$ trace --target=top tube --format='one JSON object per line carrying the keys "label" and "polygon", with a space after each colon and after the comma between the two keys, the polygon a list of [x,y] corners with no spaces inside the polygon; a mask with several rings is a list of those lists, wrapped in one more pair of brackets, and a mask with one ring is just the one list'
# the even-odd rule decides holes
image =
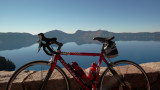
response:
{"label": "top tube", "polygon": [[88,53],[76,52],[61,52],[61,55],[70,55],[83,56],[101,56],[103,54],[101,53]]}

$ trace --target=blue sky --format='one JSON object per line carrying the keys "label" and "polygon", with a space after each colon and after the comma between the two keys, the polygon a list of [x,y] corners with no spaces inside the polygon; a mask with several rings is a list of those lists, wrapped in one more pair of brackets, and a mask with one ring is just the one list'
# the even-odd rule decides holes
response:
{"label": "blue sky", "polygon": [[35,34],[42,32],[44,33],[45,32],[57,29],[57,30],[61,30],[68,33],[74,33],[77,29],[89,31],[87,30],[91,30],[94,31],[99,29],[103,30],[107,30],[113,32],[155,32],[160,31],[160,0],[0,0],[0,32],[26,32],[30,33]]}

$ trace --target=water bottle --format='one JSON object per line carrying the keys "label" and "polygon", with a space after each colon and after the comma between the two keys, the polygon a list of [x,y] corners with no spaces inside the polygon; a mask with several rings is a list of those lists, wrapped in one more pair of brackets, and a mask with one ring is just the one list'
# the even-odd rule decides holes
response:
{"label": "water bottle", "polygon": [[82,69],[83,68],[79,67],[80,66],[76,63],[78,62],[72,62],[71,66],[72,66],[77,75],[78,75],[83,79],[85,79],[87,77],[85,73]]}
{"label": "water bottle", "polygon": [[95,62],[91,64],[91,67],[89,71],[88,77],[90,80],[94,80],[96,77],[96,72],[97,66],[96,62]]}

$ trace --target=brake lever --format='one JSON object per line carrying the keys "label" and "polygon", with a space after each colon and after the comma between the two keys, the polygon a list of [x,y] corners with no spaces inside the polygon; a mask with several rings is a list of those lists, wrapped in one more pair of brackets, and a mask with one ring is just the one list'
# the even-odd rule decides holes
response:
{"label": "brake lever", "polygon": [[42,40],[41,39],[37,41],[39,44],[38,48],[38,52],[37,53],[41,50],[42,44]]}

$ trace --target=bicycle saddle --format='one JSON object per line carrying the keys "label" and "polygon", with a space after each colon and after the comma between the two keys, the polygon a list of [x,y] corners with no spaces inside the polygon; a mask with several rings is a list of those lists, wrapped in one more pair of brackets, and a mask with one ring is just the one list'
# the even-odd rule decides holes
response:
{"label": "bicycle saddle", "polygon": [[114,39],[114,36],[110,36],[112,37],[103,38],[101,37],[97,37],[93,38],[93,40],[97,40],[104,43],[105,42],[112,41],[110,40]]}

